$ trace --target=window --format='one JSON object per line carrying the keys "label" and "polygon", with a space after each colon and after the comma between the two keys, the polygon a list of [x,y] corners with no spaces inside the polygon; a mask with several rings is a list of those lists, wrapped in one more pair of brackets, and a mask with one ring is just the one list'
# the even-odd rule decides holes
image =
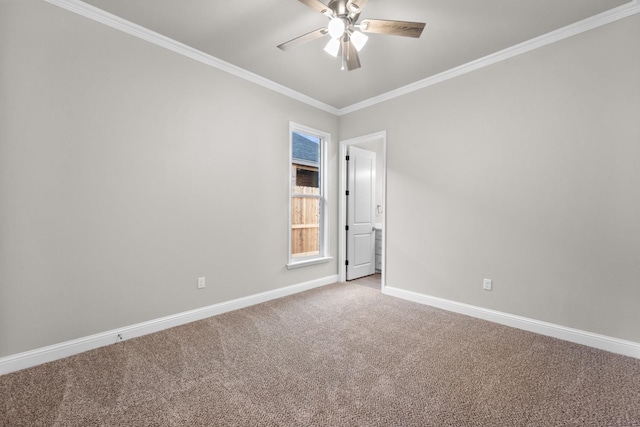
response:
{"label": "window", "polygon": [[304,126],[290,123],[290,181],[289,262],[287,267],[291,268],[328,261],[326,239],[328,229],[327,225],[325,181],[325,155],[326,145],[329,138],[328,134]]}

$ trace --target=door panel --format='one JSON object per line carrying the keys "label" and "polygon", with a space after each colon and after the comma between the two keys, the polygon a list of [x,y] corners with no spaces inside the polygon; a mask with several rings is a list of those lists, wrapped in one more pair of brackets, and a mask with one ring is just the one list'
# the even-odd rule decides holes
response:
{"label": "door panel", "polygon": [[[374,192],[375,190],[375,153],[370,152],[374,157],[373,159],[363,156],[362,153],[355,155],[349,157],[353,159],[353,167],[355,175],[353,188],[354,206],[355,211],[354,218],[355,224],[374,223],[373,217],[374,213],[371,208],[372,202],[375,196]],[[373,189],[370,185],[373,176]]]}
{"label": "door panel", "polygon": [[355,147],[349,147],[348,178],[347,215],[347,258],[348,262],[347,269],[347,281],[375,273],[375,177],[376,153]]}
{"label": "door panel", "polygon": [[[354,252],[353,267],[357,267],[362,266],[371,262],[369,252],[371,244],[371,234],[362,234],[360,235],[354,236]],[[352,263],[350,259],[350,266]]]}

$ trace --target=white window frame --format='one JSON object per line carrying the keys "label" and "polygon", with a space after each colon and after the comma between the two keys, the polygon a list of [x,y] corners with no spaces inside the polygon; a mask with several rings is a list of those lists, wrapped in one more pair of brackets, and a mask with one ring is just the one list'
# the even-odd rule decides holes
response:
{"label": "white window frame", "polygon": [[[296,123],[290,121],[289,126],[289,156],[287,181],[289,190],[289,195],[288,202],[289,206],[288,213],[288,262],[286,268],[291,269],[328,262],[333,258],[329,256],[329,212],[327,180],[327,148],[330,143],[331,137],[329,133]],[[305,257],[298,257],[294,258],[292,255],[292,189],[293,185],[291,177],[291,166],[293,162],[293,132],[305,134],[319,138],[319,145],[320,153],[318,170],[319,174],[320,199],[319,250],[318,254]]]}

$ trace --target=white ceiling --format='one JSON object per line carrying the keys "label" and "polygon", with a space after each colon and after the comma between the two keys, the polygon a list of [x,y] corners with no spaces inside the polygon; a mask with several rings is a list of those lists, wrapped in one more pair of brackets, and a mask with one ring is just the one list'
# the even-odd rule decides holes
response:
{"label": "white ceiling", "polygon": [[437,74],[628,3],[630,0],[369,0],[360,17],[426,22],[426,27],[420,39],[374,34],[369,34],[369,41],[360,54],[362,68],[349,72],[340,70],[340,62],[323,51],[327,38],[318,39],[289,51],[282,51],[275,46],[293,38],[327,25],[328,19],[296,0],[260,0],[238,1],[202,0],[84,0],[92,5],[334,107],[340,109]]}

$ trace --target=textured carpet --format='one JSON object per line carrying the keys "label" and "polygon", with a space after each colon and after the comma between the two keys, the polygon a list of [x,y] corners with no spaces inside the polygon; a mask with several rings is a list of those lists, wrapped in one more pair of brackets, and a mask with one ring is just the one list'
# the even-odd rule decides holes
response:
{"label": "textured carpet", "polygon": [[363,426],[640,426],[640,361],[385,296],[371,288],[350,284],[336,284],[117,344],[0,377],[0,426],[290,426],[294,425]]}

